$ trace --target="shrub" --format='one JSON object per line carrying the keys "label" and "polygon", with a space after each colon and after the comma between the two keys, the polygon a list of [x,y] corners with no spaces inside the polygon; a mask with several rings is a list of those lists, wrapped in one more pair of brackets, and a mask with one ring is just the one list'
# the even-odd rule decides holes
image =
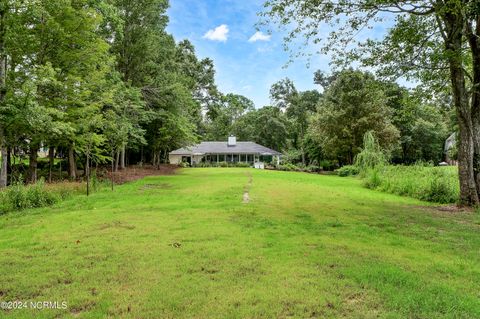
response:
{"label": "shrub", "polygon": [[367,170],[365,174],[364,184],[366,187],[399,195],[412,197],[422,200],[439,203],[455,203],[459,197],[459,188],[457,167],[433,167],[428,164],[422,163],[418,163],[411,166],[405,166],[401,165],[395,166],[385,166]]}
{"label": "shrub", "polygon": [[365,187],[372,189],[374,189],[380,186],[382,181],[380,174],[380,170],[377,166],[376,168],[372,168],[368,169],[365,173],[365,178],[364,183]]}
{"label": "shrub", "polygon": [[245,167],[250,167],[252,166],[248,163],[242,162],[238,162],[240,163],[236,163],[236,167],[242,167],[247,168]]}
{"label": "shrub", "polygon": [[4,191],[0,193],[1,199],[1,211],[4,212],[47,206],[55,203],[62,198],[57,194],[48,191],[45,187],[43,177],[40,181],[32,185],[23,185],[21,179],[13,185],[8,187]]}
{"label": "shrub", "polygon": [[279,170],[284,171],[298,171],[299,169],[296,165],[289,163],[281,165],[278,166],[278,168]]}
{"label": "shrub", "polygon": [[377,167],[386,165],[388,164],[388,160],[386,155],[379,145],[371,131],[364,134],[363,150],[356,156],[355,160],[355,164],[359,169],[360,173],[366,173],[366,171]]}
{"label": "shrub", "polygon": [[311,173],[315,173],[320,171],[322,169],[319,166],[315,165],[310,165],[306,167],[305,170],[306,171]]}
{"label": "shrub", "polygon": [[291,164],[295,163],[300,162],[302,158],[302,154],[300,150],[293,149],[289,149],[291,150],[285,151],[281,159],[283,165],[284,164]]}
{"label": "shrub", "polygon": [[354,176],[359,174],[359,169],[357,166],[353,165],[346,165],[336,170],[337,174],[342,177],[350,176]]}
{"label": "shrub", "polygon": [[247,167],[251,167],[251,164],[244,162],[218,162],[220,163],[214,162],[201,162],[196,164],[193,166],[198,168],[217,167],[241,167],[245,168]]}
{"label": "shrub", "polygon": [[327,171],[333,170],[335,166],[335,163],[329,160],[321,160],[319,164],[320,168]]}
{"label": "shrub", "polygon": [[178,166],[183,168],[190,167],[190,164],[187,162],[182,162],[178,164]]}

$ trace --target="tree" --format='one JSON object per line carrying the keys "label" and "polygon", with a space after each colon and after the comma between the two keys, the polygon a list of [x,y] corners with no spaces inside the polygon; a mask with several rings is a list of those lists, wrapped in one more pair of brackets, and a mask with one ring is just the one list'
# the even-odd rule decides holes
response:
{"label": "tree", "polygon": [[283,112],[278,107],[270,106],[265,106],[257,110],[252,110],[240,117],[233,127],[233,132],[242,140],[250,140],[270,148],[277,150],[281,150],[286,147],[289,135],[289,127],[290,123]]}
{"label": "tree", "polygon": [[382,147],[391,150],[397,141],[399,133],[390,120],[392,111],[387,105],[387,99],[383,90],[371,74],[349,69],[340,73],[337,78],[326,90],[320,102],[315,116],[312,122],[311,132],[321,144],[323,150],[333,158],[338,158],[341,163],[352,164],[356,155],[361,150],[364,134],[370,130],[378,139]]}
{"label": "tree", "polygon": [[321,96],[319,92],[314,90],[297,93],[292,100],[292,103],[286,108],[286,116],[292,120],[293,125],[291,126],[294,145],[300,150],[302,157],[302,164],[306,165],[305,142],[310,117],[312,116],[316,109],[317,104]]}
{"label": "tree", "polygon": [[207,134],[207,139],[216,140],[226,140],[229,135],[235,134],[238,127],[237,122],[246,114],[254,110],[254,102],[245,97],[240,95],[230,93],[222,96],[221,95],[220,102],[210,107],[209,117],[210,121]]}
{"label": "tree", "polygon": [[[3,1],[0,4],[0,103],[3,104],[6,91],[6,67],[7,65],[6,60],[7,56],[5,48],[6,34],[6,24],[8,7],[7,6],[7,2]],[[4,130],[3,123],[0,123],[0,154],[1,158],[0,175],[0,188],[7,186],[7,152],[6,147],[5,134]]]}
{"label": "tree", "polygon": [[[269,0],[264,2],[266,10],[262,14],[266,22],[273,22],[283,26],[295,25],[287,38],[287,43],[292,43],[295,37],[300,36],[307,41],[321,46],[321,52],[331,52],[339,63],[349,63],[354,60],[358,60],[367,65],[381,68],[382,74],[393,76],[402,76],[419,79],[435,88],[440,88],[447,84],[449,79],[449,85],[457,115],[459,130],[459,147],[458,152],[460,191],[460,203],[466,205],[480,205],[480,10],[477,0],[388,0],[332,1],[300,0],[293,6],[290,0]],[[392,16],[396,17],[395,24],[383,39],[358,40],[357,34]],[[326,41],[321,38],[319,30],[322,25],[335,25]]]}
{"label": "tree", "polygon": [[392,123],[398,128],[400,135],[400,145],[393,153],[392,161],[399,163],[413,163],[417,161],[432,161],[437,163],[443,160],[444,154],[444,144],[445,140],[448,136],[447,123],[447,112],[430,100],[424,100],[418,92],[411,92],[395,83],[381,83],[388,100],[387,104],[393,111]]}
{"label": "tree", "polygon": [[293,82],[288,77],[273,84],[270,90],[270,97],[274,105],[282,110],[292,122],[291,129],[291,136],[293,140],[293,146],[300,150],[303,165],[306,162],[304,142],[308,124],[308,120],[314,111],[320,97],[320,93],[315,90],[302,92],[298,92]]}
{"label": "tree", "polygon": [[293,82],[289,78],[285,78],[273,84],[270,90],[270,97],[273,103],[273,105],[279,108],[284,111],[293,103],[298,94],[298,92]]}

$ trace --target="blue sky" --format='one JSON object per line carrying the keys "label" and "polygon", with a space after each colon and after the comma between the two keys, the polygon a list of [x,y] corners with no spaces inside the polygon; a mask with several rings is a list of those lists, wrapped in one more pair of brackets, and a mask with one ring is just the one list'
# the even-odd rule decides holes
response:
{"label": "blue sky", "polygon": [[[243,95],[253,100],[257,108],[270,104],[269,91],[272,84],[281,79],[287,77],[293,80],[298,90],[319,89],[313,82],[313,72],[318,69],[329,71],[329,57],[318,55],[310,59],[310,69],[306,60],[299,60],[284,68],[285,64],[289,59],[289,54],[283,50],[282,33],[273,33],[269,39],[265,32],[252,38],[256,32],[255,24],[258,20],[257,14],[262,8],[263,0],[170,0],[170,8],[168,12],[170,20],[167,31],[173,34],[176,40],[188,39],[194,44],[197,54],[200,58],[210,57],[215,63],[217,85],[223,93],[234,93]],[[376,30],[375,33],[382,33],[384,30]]]}

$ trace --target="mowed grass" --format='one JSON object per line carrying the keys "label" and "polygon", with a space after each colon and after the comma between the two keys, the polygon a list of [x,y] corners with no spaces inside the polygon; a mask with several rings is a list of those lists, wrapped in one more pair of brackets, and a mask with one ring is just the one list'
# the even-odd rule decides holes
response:
{"label": "mowed grass", "polygon": [[[30,210],[0,216],[0,301],[68,301],[66,310],[20,310],[0,311],[0,316],[18,318],[338,318],[480,318],[480,219],[477,214],[441,212],[425,203],[364,188],[357,179],[289,172],[265,171],[236,168],[182,169],[177,175],[152,177],[117,187],[113,193],[106,190],[89,197],[77,196],[52,208]],[[245,189],[249,190],[250,203],[242,203]]]}

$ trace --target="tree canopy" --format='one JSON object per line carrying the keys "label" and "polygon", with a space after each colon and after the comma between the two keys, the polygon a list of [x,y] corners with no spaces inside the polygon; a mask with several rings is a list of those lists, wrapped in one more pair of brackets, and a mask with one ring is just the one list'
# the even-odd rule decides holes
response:
{"label": "tree canopy", "polygon": [[[266,0],[264,4],[265,9],[261,14],[264,24],[274,24],[288,30],[285,42],[295,57],[303,52],[292,46],[299,42],[294,39],[303,38],[302,44],[315,44],[319,49],[317,53],[331,53],[337,65],[345,65],[355,61],[375,69],[383,76],[396,78],[400,76],[419,80],[436,94],[446,90],[451,94],[457,117],[459,133],[459,146],[458,153],[461,202],[468,205],[478,205],[480,201],[480,22],[479,2],[475,0],[361,0],[357,1],[341,0],[301,0],[293,2],[289,0]],[[394,24],[384,37],[378,38],[358,35],[393,17]],[[328,37],[319,31],[328,29]]]}

